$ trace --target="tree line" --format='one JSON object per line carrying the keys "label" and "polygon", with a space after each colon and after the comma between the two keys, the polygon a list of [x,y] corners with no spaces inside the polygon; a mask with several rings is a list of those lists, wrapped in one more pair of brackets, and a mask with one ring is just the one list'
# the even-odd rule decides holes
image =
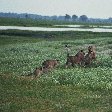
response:
{"label": "tree line", "polygon": [[62,16],[52,15],[54,16],[44,16],[35,14],[21,13],[20,14],[16,13],[9,13],[11,12],[7,13],[0,12],[0,17],[4,17],[15,18],[20,18],[29,19],[33,19],[37,20],[35,19],[48,20],[53,20],[66,21],[79,22],[83,22],[98,23],[112,23],[112,17],[106,18],[108,19],[94,18],[90,18],[86,15],[82,15],[78,17],[78,16],[74,14],[71,16],[68,14],[66,14]]}

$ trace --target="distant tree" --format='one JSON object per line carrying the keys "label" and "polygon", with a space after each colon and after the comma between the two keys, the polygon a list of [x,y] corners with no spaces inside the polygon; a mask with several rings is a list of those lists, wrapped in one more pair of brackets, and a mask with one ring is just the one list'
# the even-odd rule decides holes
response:
{"label": "distant tree", "polygon": [[27,19],[28,18],[28,14],[25,14],[25,18]]}
{"label": "distant tree", "polygon": [[57,19],[60,20],[65,20],[65,16],[58,16]]}
{"label": "distant tree", "polygon": [[110,20],[108,21],[112,23],[112,17],[111,17],[107,20]]}
{"label": "distant tree", "polygon": [[65,16],[65,20],[70,20],[71,18],[71,16],[67,14]]}
{"label": "distant tree", "polygon": [[78,16],[76,15],[72,15],[72,20],[75,21],[77,20]]}
{"label": "distant tree", "polygon": [[79,19],[81,21],[86,22],[88,19],[89,18],[85,15],[81,15]]}
{"label": "distant tree", "polygon": [[51,20],[57,20],[57,16],[55,15],[50,17],[53,19]]}

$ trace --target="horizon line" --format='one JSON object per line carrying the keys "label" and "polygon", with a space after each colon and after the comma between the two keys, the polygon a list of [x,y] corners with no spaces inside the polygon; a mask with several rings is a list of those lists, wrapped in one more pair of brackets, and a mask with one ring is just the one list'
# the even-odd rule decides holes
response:
{"label": "horizon line", "polygon": [[[10,13],[23,14],[31,14],[43,16],[50,16],[48,17],[55,16],[59,16],[57,17],[61,16],[65,16],[67,14],[71,16],[72,18],[72,15],[67,13],[63,15],[55,15],[57,14],[51,15],[46,15],[34,13],[22,12],[13,12],[9,11],[7,12],[0,12],[1,13]],[[112,18],[112,17],[103,18],[99,17],[88,17],[88,15],[86,15],[88,18],[97,19],[107,19]],[[79,16],[76,14],[72,14],[75,15],[76,15],[79,17],[83,15],[81,15]],[[84,15],[86,14],[82,14]]]}

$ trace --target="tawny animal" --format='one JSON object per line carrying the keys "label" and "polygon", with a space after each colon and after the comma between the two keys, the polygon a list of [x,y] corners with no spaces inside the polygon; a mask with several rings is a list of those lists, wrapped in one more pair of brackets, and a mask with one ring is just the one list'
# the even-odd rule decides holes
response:
{"label": "tawny animal", "polygon": [[88,48],[88,52],[85,57],[84,60],[84,65],[86,65],[86,66],[91,64],[94,59],[95,61],[96,57],[96,53],[93,46],[89,46]]}
{"label": "tawny animal", "polygon": [[40,77],[38,76],[42,75],[43,71],[43,67],[38,67],[37,69],[37,66],[33,73],[35,77]]}
{"label": "tawny animal", "polygon": [[74,56],[69,56],[69,54],[67,54],[67,58],[66,67],[69,65],[72,65],[74,67],[75,64],[82,65],[83,59],[84,61],[84,56],[85,54],[83,50],[81,50]]}
{"label": "tawny animal", "polygon": [[59,60],[47,60],[43,62],[42,65],[44,69],[47,68],[48,69],[52,69],[58,65],[59,65]]}

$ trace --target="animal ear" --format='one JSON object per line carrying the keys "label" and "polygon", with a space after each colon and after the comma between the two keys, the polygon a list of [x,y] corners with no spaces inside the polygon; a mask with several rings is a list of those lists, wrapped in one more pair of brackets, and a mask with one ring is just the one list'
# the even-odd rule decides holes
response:
{"label": "animal ear", "polygon": [[65,47],[68,47],[68,45],[65,45]]}
{"label": "animal ear", "polygon": [[43,67],[41,67],[41,70],[43,70]]}
{"label": "animal ear", "polygon": [[88,49],[91,49],[91,46],[88,46]]}

